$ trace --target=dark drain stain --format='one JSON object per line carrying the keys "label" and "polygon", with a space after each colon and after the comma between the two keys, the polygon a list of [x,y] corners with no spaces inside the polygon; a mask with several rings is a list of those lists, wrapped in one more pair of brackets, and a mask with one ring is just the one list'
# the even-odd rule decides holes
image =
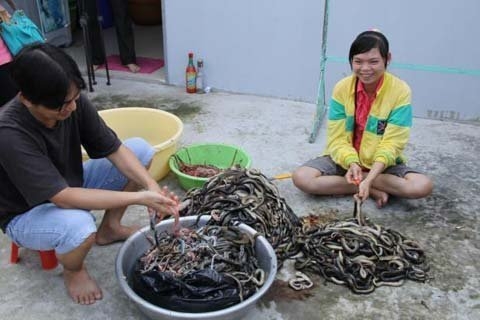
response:
{"label": "dark drain stain", "polygon": [[181,102],[173,105],[174,108],[171,108],[164,110],[170,112],[176,115],[183,120],[187,120],[191,119],[195,117],[195,115],[200,114],[202,110],[200,106],[198,104],[192,103],[187,103]]}
{"label": "dark drain stain", "polygon": [[153,108],[169,112],[179,117],[182,121],[191,120],[198,114],[202,113],[201,103],[195,102],[186,102],[175,99],[160,97],[152,97],[144,99],[132,99],[127,95],[101,95],[103,96],[98,96],[91,99],[98,110],[103,110],[117,108],[135,107],[146,108]]}

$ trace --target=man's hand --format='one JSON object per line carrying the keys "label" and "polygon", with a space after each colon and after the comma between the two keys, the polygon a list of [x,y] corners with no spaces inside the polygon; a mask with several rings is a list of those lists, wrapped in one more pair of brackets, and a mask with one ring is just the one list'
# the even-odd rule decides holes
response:
{"label": "man's hand", "polygon": [[358,186],[358,193],[354,194],[354,198],[362,202],[368,199],[371,185],[371,180],[367,179],[363,180],[363,171],[358,163],[352,163],[349,168],[345,176],[348,183],[354,184]]}
{"label": "man's hand", "polygon": [[175,220],[174,229],[176,229],[179,222],[179,200],[178,196],[174,193],[168,190],[168,187],[164,186],[163,188],[154,188],[155,190],[144,191],[154,197],[151,205],[147,204],[148,210],[150,217],[155,214],[156,218],[157,223],[161,221],[166,217],[173,216]]}
{"label": "man's hand", "polygon": [[356,200],[360,200],[362,203],[369,198],[369,194],[371,185],[370,184],[370,180],[365,179],[358,184],[358,189],[359,189],[358,193],[354,195],[354,197]]}
{"label": "man's hand", "polygon": [[352,163],[349,168],[346,174],[345,173],[345,177],[348,183],[352,184],[359,185],[362,180],[362,169],[358,163]]}
{"label": "man's hand", "polygon": [[358,193],[354,195],[354,198],[359,200],[363,202],[363,201],[367,200],[370,195],[370,190],[374,180],[375,180],[380,173],[382,173],[385,167],[384,163],[378,162],[374,162],[373,166],[372,167],[364,179],[361,179],[358,185],[359,187],[359,191]]}
{"label": "man's hand", "polygon": [[151,211],[155,212],[159,220],[161,220],[167,216],[172,215],[178,216],[178,204],[179,200],[175,193],[169,191],[167,187],[157,189],[153,190],[139,191],[142,193],[143,199],[142,203],[148,207]]}

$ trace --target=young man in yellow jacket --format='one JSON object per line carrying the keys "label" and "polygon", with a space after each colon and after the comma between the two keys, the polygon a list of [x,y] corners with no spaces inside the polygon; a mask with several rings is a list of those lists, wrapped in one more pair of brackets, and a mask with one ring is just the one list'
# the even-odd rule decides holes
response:
{"label": "young man in yellow jacket", "polygon": [[320,195],[353,194],[363,202],[370,196],[374,198],[378,207],[385,206],[390,195],[407,198],[420,198],[431,194],[433,184],[428,177],[407,166],[403,151],[408,141],[412,121],[411,92],[407,83],[385,71],[391,59],[388,41],[384,35],[377,31],[366,31],[357,36],[350,48],[349,59],[353,74],[341,80],[335,85],[329,111],[326,149],[323,155],[310,160],[296,170],[293,175],[293,182],[300,189],[308,193]]}

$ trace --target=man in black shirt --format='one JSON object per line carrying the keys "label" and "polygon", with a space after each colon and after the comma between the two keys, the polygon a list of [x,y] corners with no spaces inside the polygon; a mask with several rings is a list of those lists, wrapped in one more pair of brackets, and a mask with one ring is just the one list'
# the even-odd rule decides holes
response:
{"label": "man in black shirt", "polygon": [[[127,206],[134,204],[146,206],[161,218],[171,214],[178,215],[178,198],[165,188],[161,188],[146,170],[154,154],[153,148],[141,138],[131,139],[122,143],[114,133],[99,116],[95,108],[81,92],[85,84],[78,67],[71,57],[59,49],[48,44],[38,44],[24,48],[15,59],[12,68],[12,76],[19,89],[19,95],[0,109],[0,227],[18,245],[36,250],[46,250],[55,249],[58,259],[64,268],[64,278],[66,287],[73,300],[81,304],[91,304],[102,298],[102,291],[88,273],[84,263],[84,259],[94,243],[102,245],[125,239],[139,228],[120,224]],[[98,230],[90,210],[106,210]],[[82,145],[91,159],[83,164],[81,150]]]}

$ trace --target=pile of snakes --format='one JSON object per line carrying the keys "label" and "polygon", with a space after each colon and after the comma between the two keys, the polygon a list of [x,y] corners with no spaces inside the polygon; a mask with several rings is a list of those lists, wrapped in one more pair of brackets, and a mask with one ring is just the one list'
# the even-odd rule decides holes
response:
{"label": "pile of snakes", "polygon": [[208,180],[201,188],[190,189],[186,194],[183,201],[189,204],[179,212],[181,216],[199,215],[197,216],[208,215],[212,217],[207,224],[227,226],[240,222],[247,224],[265,237],[270,243],[276,252],[279,269],[284,260],[299,253],[301,248],[297,238],[301,226],[300,220],[279,194],[277,187],[265,176],[258,171],[253,169],[232,168],[224,171]]}
{"label": "pile of snakes", "polygon": [[202,307],[201,311],[210,311],[240,302],[247,298],[258,290],[263,284],[265,280],[265,271],[258,266],[254,245],[255,239],[237,226],[212,226],[207,225],[197,228],[181,228],[175,235],[166,231],[158,234],[158,241],[138,260],[134,276],[134,290],[148,301],[173,310],[185,308]]}
{"label": "pile of snakes", "polygon": [[298,239],[303,243],[302,250],[303,255],[296,257],[295,269],[321,275],[328,281],[349,287],[353,293],[366,294],[373,292],[378,286],[400,286],[408,279],[422,282],[426,282],[428,268],[424,251],[416,241],[408,239],[397,231],[372,223],[362,215],[359,202],[356,202],[353,218],[347,220],[335,221],[325,224],[315,224],[316,217],[312,215],[302,218],[302,236]]}
{"label": "pile of snakes", "polygon": [[407,279],[423,282],[428,278],[425,254],[418,243],[393,230],[373,223],[363,216],[357,201],[352,219],[338,220],[325,223],[316,223],[316,217],[312,215],[299,219],[279,194],[277,187],[265,176],[255,169],[232,168],[226,170],[210,179],[202,188],[192,189],[187,192],[184,200],[188,201],[188,206],[181,211],[181,215],[210,215],[209,225],[227,226],[240,222],[247,224],[266,237],[276,252],[279,268],[287,258],[295,258],[295,268],[305,277],[301,271],[322,276],[328,281],[349,287],[355,294],[365,294],[373,292],[378,286],[400,286]]}

